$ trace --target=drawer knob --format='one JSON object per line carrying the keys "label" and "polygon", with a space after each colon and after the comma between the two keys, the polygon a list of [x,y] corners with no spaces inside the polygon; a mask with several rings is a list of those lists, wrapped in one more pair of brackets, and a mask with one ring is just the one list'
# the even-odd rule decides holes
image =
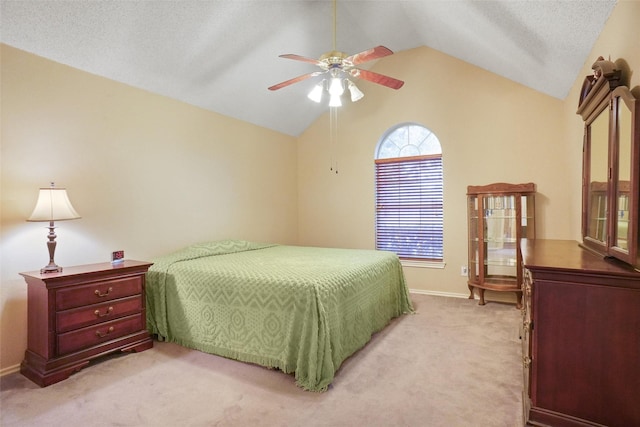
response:
{"label": "drawer knob", "polygon": [[104,333],[103,333],[99,331],[100,330],[96,331],[96,336],[102,338],[106,336],[110,333],[114,331],[114,327],[112,326],[108,328],[108,330]]}
{"label": "drawer knob", "polygon": [[97,317],[101,318],[109,315],[113,312],[113,308],[111,305],[104,314],[101,314],[99,310],[95,310],[94,313]]}
{"label": "drawer knob", "polygon": [[104,297],[109,295],[109,293],[114,289],[111,287],[109,287],[106,293],[101,293],[99,290],[95,290],[95,295],[97,295],[99,297]]}

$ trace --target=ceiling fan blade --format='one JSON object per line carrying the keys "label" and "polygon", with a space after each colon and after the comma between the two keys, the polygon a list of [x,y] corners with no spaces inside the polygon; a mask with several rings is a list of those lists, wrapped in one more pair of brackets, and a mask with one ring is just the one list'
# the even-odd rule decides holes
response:
{"label": "ceiling fan blade", "polygon": [[403,81],[384,75],[376,73],[371,71],[358,69],[353,69],[349,71],[352,76],[388,87],[396,90],[402,87],[404,83]]}
{"label": "ceiling fan blade", "polygon": [[284,55],[279,55],[279,57],[289,59],[305,62],[310,63],[316,65],[320,65],[320,61],[316,59],[309,58],[294,54],[282,54]]}
{"label": "ceiling fan blade", "polygon": [[362,64],[362,63],[394,54],[391,50],[383,46],[378,46],[371,49],[349,56],[344,60],[350,62],[354,65]]}
{"label": "ceiling fan blade", "polygon": [[308,73],[288,80],[272,86],[268,88],[269,90],[274,91],[290,85],[307,79],[311,77],[313,77],[322,74],[322,72],[311,72],[313,73]]}

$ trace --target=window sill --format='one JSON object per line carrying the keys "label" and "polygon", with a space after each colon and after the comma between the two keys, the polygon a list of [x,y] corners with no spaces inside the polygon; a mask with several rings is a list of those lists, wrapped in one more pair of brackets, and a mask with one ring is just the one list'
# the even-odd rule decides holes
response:
{"label": "window sill", "polygon": [[401,260],[401,265],[404,267],[429,268],[444,269],[447,264],[443,261],[430,261],[408,260]]}

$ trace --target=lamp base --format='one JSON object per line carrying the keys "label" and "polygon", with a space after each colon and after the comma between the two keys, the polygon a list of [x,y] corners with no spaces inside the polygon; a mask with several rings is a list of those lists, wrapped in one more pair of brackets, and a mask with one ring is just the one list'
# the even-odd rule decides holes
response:
{"label": "lamp base", "polygon": [[49,255],[49,262],[47,266],[43,267],[40,271],[41,274],[56,273],[62,272],[63,268],[55,264],[54,260],[54,256],[56,247],[56,243],[55,238],[57,237],[54,231],[55,230],[54,221],[50,221],[49,225],[49,229],[48,240],[47,244]]}
{"label": "lamp base", "polygon": [[42,274],[53,273],[58,273],[63,271],[63,268],[55,264],[50,264],[40,269],[40,273]]}

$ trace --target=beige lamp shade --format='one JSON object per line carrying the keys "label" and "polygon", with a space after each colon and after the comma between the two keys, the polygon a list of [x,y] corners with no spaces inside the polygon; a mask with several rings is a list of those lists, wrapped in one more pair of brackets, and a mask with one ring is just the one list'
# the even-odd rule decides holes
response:
{"label": "beige lamp shade", "polygon": [[51,187],[49,188],[40,188],[37,202],[32,214],[27,220],[36,222],[43,221],[56,221],[76,219],[80,218],[80,216],[73,207],[69,199],[65,188],[59,188]]}

